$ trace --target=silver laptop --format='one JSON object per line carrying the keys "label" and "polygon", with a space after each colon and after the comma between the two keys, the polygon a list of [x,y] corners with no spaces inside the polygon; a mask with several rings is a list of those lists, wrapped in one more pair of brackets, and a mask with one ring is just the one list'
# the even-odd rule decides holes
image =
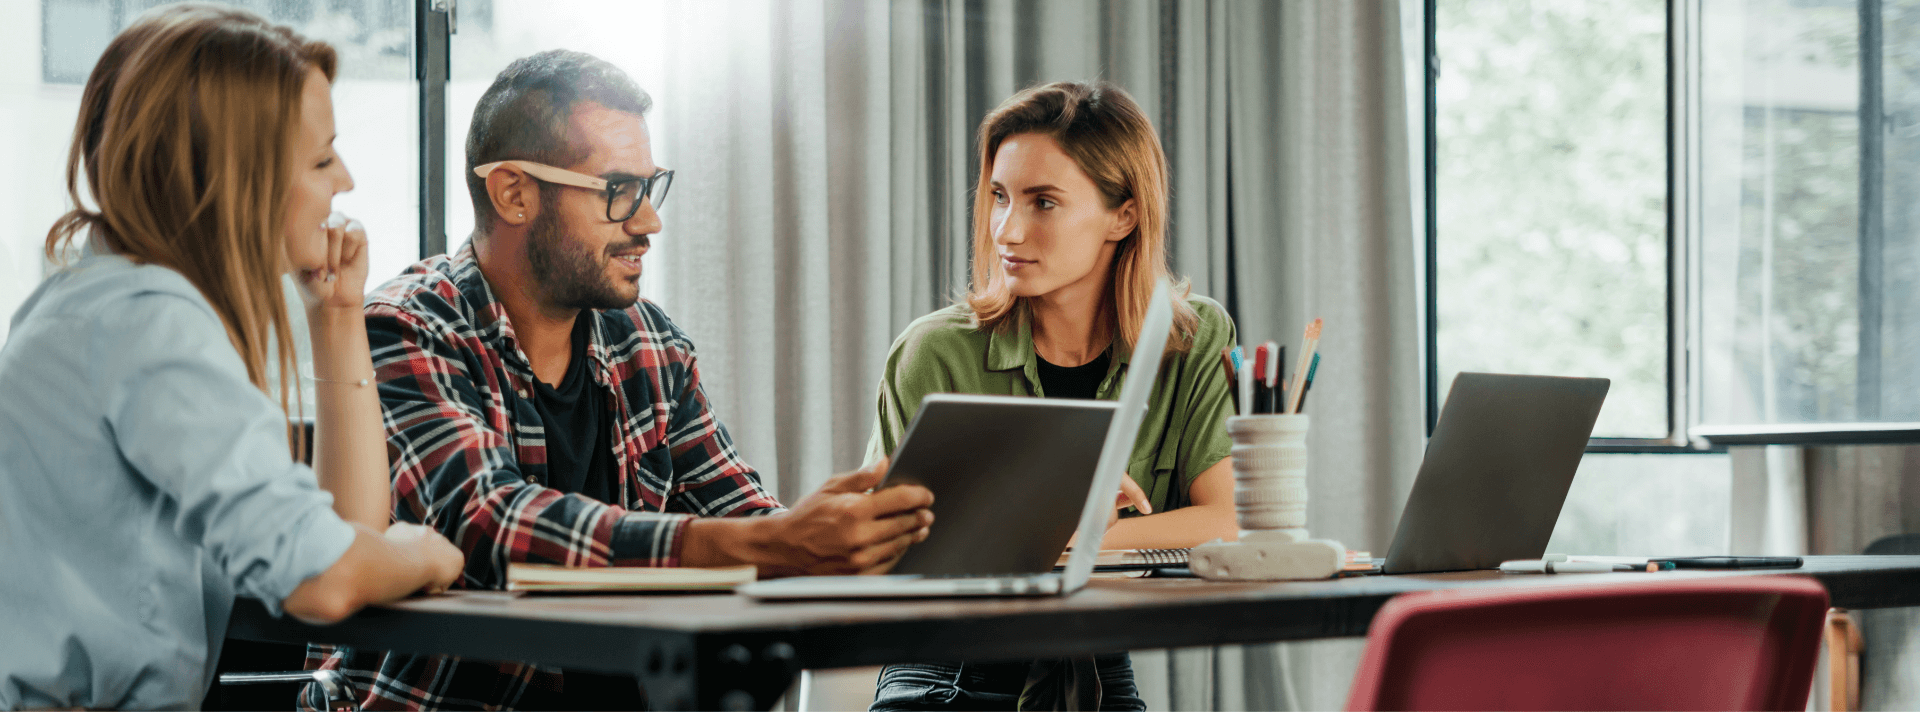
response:
{"label": "silver laptop", "polygon": [[[1063,573],[1052,573],[1049,560],[1039,573],[1007,573],[985,570],[930,574],[896,574],[877,576],[834,576],[798,577],[749,583],[737,589],[743,594],[764,599],[878,598],[981,596],[1048,596],[1069,594],[1085,586],[1094,568],[1109,515],[1140,426],[1172,323],[1171,287],[1163,277],[1154,291],[1120,396],[1105,433],[1104,442],[1090,472],[1091,486],[1086,490],[1077,528],[1078,542]],[[934,540],[937,535],[955,542],[991,540],[996,526],[1007,526],[1007,519],[950,522],[936,517],[935,532],[923,545]],[[918,417],[907,438],[936,437],[931,430],[922,435]],[[1028,408],[1055,408],[1037,399],[1024,399]],[[943,562],[929,562],[928,569],[946,568]],[[1051,556],[1056,558],[1061,547],[1054,544]],[[913,563],[914,559],[903,558],[903,564]]]}
{"label": "silver laptop", "polygon": [[1461,373],[1454,379],[1382,569],[1389,574],[1497,568],[1502,561],[1542,557],[1610,386],[1608,379]]}

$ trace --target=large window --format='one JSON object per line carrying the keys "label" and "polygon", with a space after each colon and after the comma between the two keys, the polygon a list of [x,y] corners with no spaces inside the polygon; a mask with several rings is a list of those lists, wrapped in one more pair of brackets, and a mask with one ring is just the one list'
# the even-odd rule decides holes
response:
{"label": "large window", "polygon": [[1431,223],[1436,402],[1454,372],[1476,370],[1608,377],[1614,384],[1596,430],[1595,446],[1620,448],[1697,447],[1713,442],[1844,442],[1832,434],[1886,440],[1920,435],[1920,420],[1920,71],[1920,0],[1432,0],[1433,209]]}
{"label": "large window", "polygon": [[1715,425],[1920,421],[1920,252],[1920,34],[1920,1],[1704,0],[1698,15],[1698,134],[1702,311],[1699,332],[1703,358],[1703,421]]}
{"label": "large window", "polygon": [[[601,2],[597,0],[466,0],[461,3],[449,47],[451,66],[447,88],[446,220],[447,250],[454,251],[467,241],[474,226],[475,213],[468,191],[464,149],[472,114],[482,93],[511,61],[557,47],[592,54],[621,68],[652,96],[657,107],[666,106],[678,97],[666,80],[668,61],[695,66],[679,54],[721,50],[725,41],[711,41],[715,37],[730,37],[729,28],[710,26],[726,16],[710,3],[648,2]],[[661,270],[664,252],[671,250],[681,223],[663,210],[663,232],[653,236],[641,285],[643,297],[659,302],[663,301]],[[671,127],[671,112],[657,109],[647,116],[654,161],[661,167],[683,167]],[[674,202],[684,204],[690,192],[699,193],[699,170],[677,172]],[[709,26],[694,25],[704,18]]]}
{"label": "large window", "polygon": [[[48,227],[68,206],[63,174],[83,84],[106,44],[130,21],[162,0],[34,0],[9,4],[23,13],[13,17],[0,41],[0,159],[8,168],[0,182],[0,314],[12,314],[49,268],[41,252]],[[417,87],[412,74],[414,7],[412,0],[228,0],[332,44],[340,52],[340,76],[334,90],[339,151],[356,181],[357,189],[334,200],[336,209],[361,220],[369,229],[371,274],[391,275],[418,258],[418,137],[416,126]],[[7,325],[0,319],[0,341],[4,341]]]}
{"label": "large window", "polygon": [[1662,439],[1670,436],[1666,158],[1666,11],[1662,0],[1440,0],[1436,9],[1439,72],[1436,85],[1438,374],[1440,395],[1460,370],[1603,377],[1613,382],[1595,432],[1600,437]]}

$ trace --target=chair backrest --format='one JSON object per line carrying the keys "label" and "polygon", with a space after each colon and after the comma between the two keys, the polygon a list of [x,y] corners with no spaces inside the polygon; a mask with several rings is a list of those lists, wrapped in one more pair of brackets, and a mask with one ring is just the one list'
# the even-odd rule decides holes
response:
{"label": "chair backrest", "polygon": [[1828,598],[1823,586],[1808,577],[1748,576],[1685,581],[1653,580],[1671,574],[1636,574],[1650,580],[1596,584],[1556,582],[1526,589],[1440,591],[1406,594],[1393,599],[1373,618],[1363,659],[1348,701],[1349,710],[1597,710],[1806,709]]}
{"label": "chair backrest", "polygon": [[1909,533],[1892,535],[1875,540],[1862,552],[1869,555],[1920,555],[1920,533]]}

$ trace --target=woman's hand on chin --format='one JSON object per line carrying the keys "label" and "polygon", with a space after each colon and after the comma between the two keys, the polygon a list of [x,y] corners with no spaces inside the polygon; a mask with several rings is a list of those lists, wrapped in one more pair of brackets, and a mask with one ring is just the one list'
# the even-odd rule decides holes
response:
{"label": "woman's hand on chin", "polygon": [[298,269],[294,275],[304,304],[309,313],[328,308],[349,309],[356,312],[361,310],[368,270],[368,243],[364,228],[360,223],[339,213],[334,213],[323,226],[327,243],[325,265],[315,268]]}

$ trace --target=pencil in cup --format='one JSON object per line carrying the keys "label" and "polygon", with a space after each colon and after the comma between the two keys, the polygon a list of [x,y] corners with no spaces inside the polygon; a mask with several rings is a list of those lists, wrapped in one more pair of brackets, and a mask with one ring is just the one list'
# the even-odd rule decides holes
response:
{"label": "pencil in cup", "polygon": [[1233,408],[1231,413],[1237,416],[1240,412],[1240,405],[1237,384],[1237,375],[1232,356],[1234,347],[1224,347],[1221,353],[1222,366],[1227,379],[1228,389]]}
{"label": "pencil in cup", "polygon": [[1322,330],[1323,323],[1322,319],[1316,318],[1307,326],[1303,335],[1303,347],[1299,356],[1300,362],[1295,373],[1293,382],[1289,385],[1288,402],[1283,410],[1287,413],[1299,413],[1299,399],[1303,396],[1305,389],[1305,379],[1308,374],[1310,357],[1316,354]]}
{"label": "pencil in cup", "polygon": [[1320,359],[1320,355],[1315,352],[1300,391],[1296,412],[1303,413],[1312,388]]}

